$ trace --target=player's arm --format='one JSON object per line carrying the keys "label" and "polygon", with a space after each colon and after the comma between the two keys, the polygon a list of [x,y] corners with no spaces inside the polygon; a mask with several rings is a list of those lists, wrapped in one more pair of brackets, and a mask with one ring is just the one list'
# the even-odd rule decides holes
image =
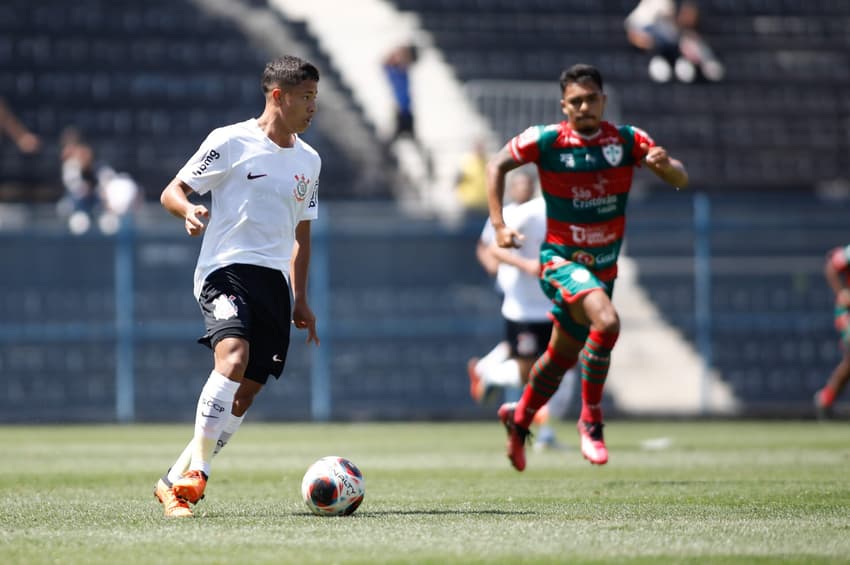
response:
{"label": "player's arm", "polygon": [[506,249],[494,245],[490,247],[490,253],[498,262],[513,266],[523,271],[528,274],[535,276],[539,275],[540,264],[538,260],[528,259]]}
{"label": "player's arm", "polygon": [[836,303],[846,307],[850,307],[850,290],[843,284],[841,274],[841,269],[846,268],[847,259],[843,248],[839,248],[830,252],[825,263],[824,270],[825,279],[835,295]]}
{"label": "player's arm", "polygon": [[191,236],[196,236],[202,234],[206,226],[202,220],[209,217],[209,212],[205,206],[192,203],[187,196],[193,191],[189,185],[175,177],[165,188],[161,194],[160,201],[164,208],[176,217],[184,219],[184,223],[187,233]]}
{"label": "player's arm", "polygon": [[499,261],[493,253],[493,249],[496,248],[488,245],[479,239],[476,245],[476,257],[488,275],[493,276],[497,274],[499,263]]}
{"label": "player's arm", "polygon": [[316,329],[316,318],[309,306],[307,300],[307,282],[311,251],[311,221],[302,219],[297,225],[295,231],[295,240],[290,267],[290,278],[294,302],[293,307],[293,322],[298,329],[308,329],[307,343],[314,342],[319,346],[319,340]]}
{"label": "player's arm", "polygon": [[665,148],[661,146],[650,146],[645,143],[641,145],[641,149],[647,153],[643,161],[651,171],[667,183],[677,188],[686,188],[689,182],[689,176],[682,162],[670,156]]}
{"label": "player's arm", "polygon": [[495,231],[495,242],[500,247],[520,247],[522,239],[521,234],[505,224],[502,210],[504,205],[505,175],[510,171],[522,165],[513,158],[509,144],[508,143],[489,160],[487,167],[487,185],[490,219]]}

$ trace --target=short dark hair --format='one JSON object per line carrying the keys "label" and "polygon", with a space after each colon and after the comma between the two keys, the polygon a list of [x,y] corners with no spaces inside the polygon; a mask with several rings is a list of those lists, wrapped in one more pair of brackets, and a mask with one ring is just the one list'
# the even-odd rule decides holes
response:
{"label": "short dark hair", "polygon": [[286,55],[271,61],[266,64],[262,77],[262,88],[264,93],[267,93],[276,87],[295,86],[307,80],[319,81],[319,71],[314,65],[297,57]]}
{"label": "short dark hair", "polygon": [[601,91],[603,88],[603,80],[601,74],[598,69],[593,66],[585,64],[576,64],[561,72],[560,79],[561,94],[563,93],[569,83],[579,83],[587,81],[591,81],[595,83]]}

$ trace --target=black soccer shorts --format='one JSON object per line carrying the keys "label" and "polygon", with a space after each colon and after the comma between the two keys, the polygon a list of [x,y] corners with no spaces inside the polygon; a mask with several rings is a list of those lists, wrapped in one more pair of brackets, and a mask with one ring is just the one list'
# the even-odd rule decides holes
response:
{"label": "black soccer shorts", "polygon": [[270,375],[279,378],[284,368],[290,339],[291,313],[290,290],[285,277],[279,270],[247,264],[233,264],[214,271],[204,280],[199,301],[205,323],[206,333],[197,341],[213,349],[224,337],[238,337],[248,341],[250,350],[245,377],[262,384],[266,383]]}
{"label": "black soccer shorts", "polygon": [[546,351],[550,339],[552,328],[552,322],[548,321],[532,322],[518,322],[505,319],[505,336],[510,346],[511,352],[511,357],[520,358],[537,358]]}

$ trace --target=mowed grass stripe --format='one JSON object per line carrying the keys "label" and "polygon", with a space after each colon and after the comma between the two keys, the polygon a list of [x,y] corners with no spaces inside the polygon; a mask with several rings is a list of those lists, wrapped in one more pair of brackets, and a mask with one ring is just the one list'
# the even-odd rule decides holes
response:
{"label": "mowed grass stripe", "polygon": [[[522,474],[511,469],[504,454],[504,432],[497,423],[267,424],[247,422],[214,464],[207,498],[196,507],[196,520],[165,520],[152,494],[153,483],[185,445],[192,425],[74,426],[7,426],[0,428],[0,497],[0,563],[447,563],[683,562],[702,563],[786,562],[790,563],[847,562],[850,552],[850,489],[846,480],[850,454],[847,425],[806,422],[613,422],[605,429],[612,460],[604,467],[589,466],[577,451],[575,430],[569,421],[559,426],[560,438],[574,447],[568,451],[529,453],[529,468]],[[367,494],[362,507],[350,518],[321,518],[311,515],[300,500],[300,477],[313,460],[329,454],[350,457],[365,473]]]}

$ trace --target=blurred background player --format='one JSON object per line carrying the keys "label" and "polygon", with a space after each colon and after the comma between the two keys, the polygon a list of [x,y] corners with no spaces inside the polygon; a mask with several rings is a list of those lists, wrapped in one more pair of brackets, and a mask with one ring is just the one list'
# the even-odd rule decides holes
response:
{"label": "blurred background player", "polygon": [[[535,197],[536,189],[533,177],[525,171],[516,171],[508,177],[508,192],[511,201],[503,210],[505,221],[522,234],[522,246],[517,249],[503,249],[495,244],[493,227],[488,219],[476,246],[477,258],[489,275],[495,276],[498,289],[503,295],[501,311],[505,325],[505,339],[481,359],[473,357],[467,363],[471,397],[478,403],[489,401],[504,389],[518,389],[528,381],[529,372],[535,360],[544,353],[552,332],[552,323],[549,319],[550,301],[541,291],[539,277],[539,250],[546,232],[546,217],[545,202],[542,197]],[[539,412],[536,421],[540,426],[535,447],[540,448],[560,447],[549,418],[563,416],[570,403],[574,377],[572,370],[560,393]]]}
{"label": "blurred background player", "polygon": [[534,416],[560,386],[564,374],[580,360],[582,380],[582,409],[578,425],[582,455],[593,464],[605,464],[609,458],[603,435],[602,395],[612,352],[620,331],[619,316],[611,301],[619,254],[625,230],[625,210],[635,168],[643,163],[662,180],[678,188],[688,185],[688,176],[681,162],[672,158],[643,131],[631,125],[618,126],[602,120],[606,102],[601,73],[593,66],[578,64],[560,73],[561,107],[568,119],[557,124],[531,127],[512,139],[491,159],[487,170],[490,213],[497,245],[503,248],[519,247],[522,235],[503,216],[505,173],[527,163],[536,163],[546,206],[547,228],[540,254],[542,287],[551,300],[554,323],[551,340],[544,354],[535,362],[519,402],[503,404],[497,412],[508,433],[507,457],[519,472],[526,468],[525,445]]}
{"label": "blurred background player", "polygon": [[[207,333],[198,341],[214,349],[214,367],[202,389],[196,408],[194,437],[166,474],[157,482],[154,493],[163,505],[166,517],[192,517],[188,503],[197,503],[204,495],[213,456],[238,429],[246,412],[271,375],[279,379],[284,367],[290,340],[290,324],[308,331],[307,341],[319,345],[315,316],[308,305],[306,289],[310,254],[310,222],[317,218],[317,194],[321,160],[317,152],[299,138],[314,118],[319,76],[315,66],[296,57],[286,56],[267,63],[261,79],[266,104],[262,116],[214,130],[161,194],[162,205],[173,215],[182,219],[189,236],[205,234],[195,271],[194,292],[203,313]],[[202,194],[212,192],[212,211],[187,199],[192,191]]]}
{"label": "blurred background player", "polygon": [[850,378],[850,245],[843,247],[835,248],[828,254],[824,269],[825,277],[834,294],[835,304],[835,327],[840,336],[842,351],[842,358],[830,375],[824,387],[817,391],[814,397],[814,401],[818,418],[823,419],[832,417],[832,408],[836,397],[840,395]]}

